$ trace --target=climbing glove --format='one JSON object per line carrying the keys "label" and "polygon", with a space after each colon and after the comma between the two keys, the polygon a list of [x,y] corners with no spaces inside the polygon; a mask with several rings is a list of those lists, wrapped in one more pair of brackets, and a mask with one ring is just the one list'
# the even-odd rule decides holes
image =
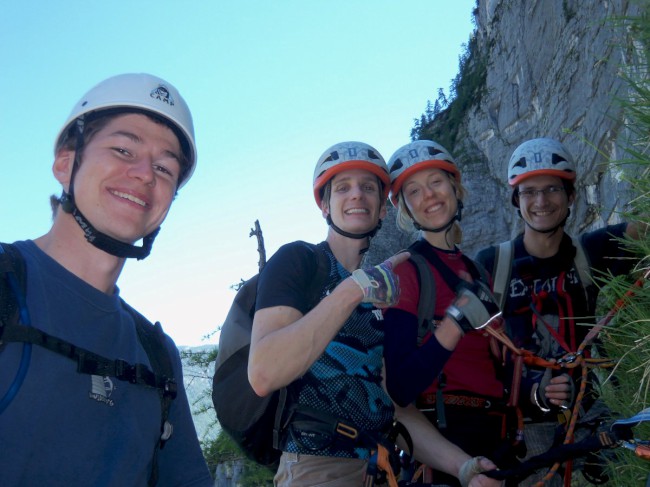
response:
{"label": "climbing glove", "polygon": [[498,317],[502,314],[492,293],[486,285],[478,280],[472,283],[464,283],[458,286],[457,291],[457,298],[454,303],[447,308],[446,313],[457,325],[464,334],[470,331],[482,328],[489,324],[493,319]]}
{"label": "climbing glove", "polygon": [[460,483],[462,487],[468,487],[473,477],[483,472],[484,470],[480,463],[485,457],[479,456],[468,459],[463,463],[460,469],[458,477]]}
{"label": "climbing glove", "polygon": [[[548,412],[556,406],[549,402],[546,396],[546,387],[551,384],[551,379],[554,377],[552,369],[547,368],[543,375],[538,387],[534,387],[533,392],[533,400],[542,412]],[[561,409],[572,409],[576,398],[576,389],[573,379],[567,374],[560,374],[565,376],[569,379],[566,382],[569,388],[568,397],[565,402],[561,407]]]}
{"label": "climbing glove", "polygon": [[364,297],[362,302],[375,304],[384,307],[392,306],[398,302],[400,292],[398,276],[393,273],[392,268],[393,266],[391,261],[385,261],[377,266],[353,271],[351,278],[361,287]]}

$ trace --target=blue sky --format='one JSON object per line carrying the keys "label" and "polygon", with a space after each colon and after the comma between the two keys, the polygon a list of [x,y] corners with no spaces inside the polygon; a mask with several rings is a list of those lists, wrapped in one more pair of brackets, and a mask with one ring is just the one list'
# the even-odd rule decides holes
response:
{"label": "blue sky", "polygon": [[198,166],[191,181],[180,191],[148,260],[128,262],[119,282],[122,296],[152,320],[159,320],[178,345],[216,344],[216,335],[207,341],[202,338],[219,327],[235,294],[230,286],[257,272],[257,242],[247,236],[256,218],[261,222],[268,257],[283,243],[299,239],[315,242],[325,239],[326,227],[311,193],[313,168],[320,154],[333,143],[356,139],[373,145],[387,160],[398,147],[409,142],[410,128],[440,87],[447,91],[458,70],[458,58],[473,29],[471,13],[476,0],[274,0],[199,0],[192,2],[133,0],[44,2],[40,0],[23,0],[0,5],[0,64],[4,69],[0,81],[0,140],[3,146],[0,215],[2,242],[34,238],[46,233],[50,225],[49,194],[61,192],[51,172],[54,138],[75,102],[93,85],[110,76],[127,72],[148,72],[166,79],[180,90],[193,112],[198,150]]}

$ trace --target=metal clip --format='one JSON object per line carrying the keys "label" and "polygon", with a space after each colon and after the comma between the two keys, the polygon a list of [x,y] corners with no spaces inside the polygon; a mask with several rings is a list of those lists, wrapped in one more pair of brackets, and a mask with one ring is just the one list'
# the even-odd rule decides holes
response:
{"label": "metal clip", "polygon": [[353,427],[343,423],[338,422],[336,428],[336,432],[344,436],[354,440],[358,438],[359,434],[357,429]]}

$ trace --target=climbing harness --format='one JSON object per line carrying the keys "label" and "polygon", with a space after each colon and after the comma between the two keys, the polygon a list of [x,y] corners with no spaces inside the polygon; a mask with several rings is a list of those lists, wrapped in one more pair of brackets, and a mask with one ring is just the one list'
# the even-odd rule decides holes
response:
{"label": "climbing harness", "polygon": [[289,438],[306,449],[316,451],[332,445],[345,449],[365,448],[369,450],[370,454],[364,483],[364,487],[369,487],[386,482],[392,487],[397,487],[397,475],[400,469],[398,451],[395,446],[398,436],[402,438],[409,452],[413,453],[413,443],[406,427],[395,420],[385,432],[371,432],[362,430],[323,411],[317,410],[304,405],[294,404],[288,407],[288,417],[285,424],[287,433],[280,444],[281,449]]}
{"label": "climbing harness", "polygon": [[[550,464],[549,459],[553,459],[554,463],[547,474],[535,487],[541,487],[554,476],[563,461],[567,461],[567,454],[572,458],[583,455],[591,451],[596,451],[606,447],[621,446],[632,449],[642,458],[650,458],[650,448],[648,442],[637,440],[626,443],[617,436],[613,437],[601,434],[597,443],[580,442],[581,447],[568,448],[573,442],[575,429],[579,415],[581,405],[586,390],[588,369],[596,367],[603,368],[613,368],[616,360],[605,358],[591,358],[585,352],[586,347],[593,342],[605,326],[609,324],[617,312],[628,304],[629,300],[634,294],[636,289],[640,288],[650,275],[648,270],[644,275],[637,280],[624,295],[616,301],[614,305],[602,319],[591,329],[575,352],[568,352],[556,361],[543,359],[535,355],[530,351],[516,347],[502,329],[486,327],[487,332],[498,340],[514,354],[516,368],[525,365],[531,365],[544,367],[555,370],[568,370],[580,368],[581,372],[580,386],[572,411],[563,410],[568,425],[563,446],[552,449],[554,453],[544,454],[534,458],[544,462],[542,466]],[[627,420],[621,420],[613,425],[622,428],[626,425],[650,420],[650,410],[646,409],[634,417]],[[530,462],[532,466],[529,473],[540,467],[534,462]],[[489,474],[494,478],[501,478],[495,474]],[[586,451],[582,447],[592,448]]]}
{"label": "climbing harness", "polygon": [[561,463],[572,459],[605,449],[610,449],[621,447],[633,451],[637,457],[650,461],[650,441],[634,439],[631,431],[633,427],[641,423],[650,421],[650,408],[646,408],[630,418],[622,419],[613,422],[607,429],[603,429],[596,435],[588,437],[577,443],[566,443],[534,457],[512,469],[487,471],[482,474],[495,479],[510,482],[523,480],[536,470],[553,465],[551,470],[535,487],[540,487],[552,478]]}

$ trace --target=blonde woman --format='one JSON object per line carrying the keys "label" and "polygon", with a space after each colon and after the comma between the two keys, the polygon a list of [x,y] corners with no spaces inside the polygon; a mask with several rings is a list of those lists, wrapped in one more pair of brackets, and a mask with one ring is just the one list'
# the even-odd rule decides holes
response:
{"label": "blonde woman", "polygon": [[[462,235],[460,225],[465,191],[461,184],[461,174],[451,154],[437,142],[420,140],[401,147],[389,160],[389,173],[391,177],[391,200],[398,210],[397,223],[405,231],[419,230],[421,237],[409,249],[410,253],[422,256],[426,263],[421,271],[414,265],[405,264],[396,269],[401,284],[401,297],[399,303],[385,312],[385,352],[387,389],[393,400],[401,406],[414,403],[445,436],[471,455],[486,455],[499,464],[498,449],[505,443],[506,416],[503,404],[504,388],[499,376],[498,350],[481,328],[488,319],[467,323],[472,311],[458,308],[462,295],[482,296],[480,302],[471,300],[467,307],[485,305],[489,318],[499,312],[496,304],[491,301],[488,279],[458,248]],[[435,300],[432,319],[419,321],[420,288],[427,272],[433,277],[434,288],[425,299]],[[459,485],[455,478],[434,470],[432,481],[437,484]]]}

